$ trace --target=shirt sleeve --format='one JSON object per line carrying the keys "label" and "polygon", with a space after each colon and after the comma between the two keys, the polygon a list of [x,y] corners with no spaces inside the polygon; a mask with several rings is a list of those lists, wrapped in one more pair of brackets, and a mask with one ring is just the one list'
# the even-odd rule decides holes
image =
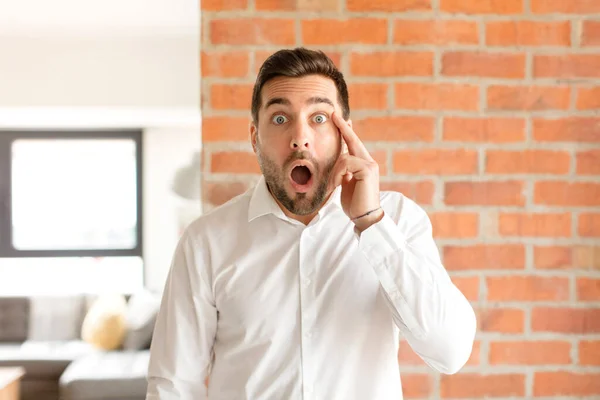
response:
{"label": "shirt sleeve", "polygon": [[396,324],[413,350],[431,367],[442,373],[453,374],[459,371],[470,357],[476,330],[476,319],[474,311],[467,299],[452,282],[440,259],[439,252],[432,236],[432,226],[429,218],[423,209],[406,198],[403,203],[398,223],[386,212],[382,220],[362,232],[359,237],[359,247],[368,262],[376,273]]}
{"label": "shirt sleeve", "polygon": [[216,329],[217,313],[212,293],[207,279],[202,251],[195,243],[190,233],[186,231],[182,236],[176,248],[170,270],[167,278],[160,308],[155,326],[151,345],[146,400],[165,400],[169,399],[194,400],[207,400],[207,389],[205,383],[212,357],[212,350]]}

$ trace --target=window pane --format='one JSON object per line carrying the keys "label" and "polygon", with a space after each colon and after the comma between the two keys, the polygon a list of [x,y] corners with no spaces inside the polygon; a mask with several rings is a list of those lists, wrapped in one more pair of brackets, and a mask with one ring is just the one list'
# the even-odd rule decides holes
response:
{"label": "window pane", "polygon": [[136,192],[136,144],[131,138],[117,139],[24,139],[13,141],[12,154],[12,214],[13,246],[19,250],[61,250],[130,249],[136,246],[137,205]]}
{"label": "window pane", "polygon": [[[103,257],[99,258],[83,257],[64,257],[58,258],[48,257],[41,262],[39,258],[3,258],[0,263],[0,293],[5,296],[42,295],[62,295],[70,293],[79,294],[83,293],[96,294],[109,292],[114,293],[133,293],[143,288],[143,260],[139,257]],[[30,279],[33,275],[37,279]]]}

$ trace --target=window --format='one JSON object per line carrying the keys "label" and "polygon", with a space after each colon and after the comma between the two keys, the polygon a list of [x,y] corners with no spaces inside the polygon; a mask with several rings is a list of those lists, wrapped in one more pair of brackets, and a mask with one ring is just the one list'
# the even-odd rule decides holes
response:
{"label": "window", "polygon": [[36,257],[142,257],[142,131],[131,131],[76,131],[58,132],[8,131],[0,132],[0,258]]}

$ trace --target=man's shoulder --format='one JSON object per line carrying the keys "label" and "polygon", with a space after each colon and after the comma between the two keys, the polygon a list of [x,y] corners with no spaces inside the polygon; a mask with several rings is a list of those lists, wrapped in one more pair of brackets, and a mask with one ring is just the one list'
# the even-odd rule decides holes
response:
{"label": "man's shoulder", "polygon": [[230,199],[224,203],[213,208],[198,217],[191,222],[186,229],[191,234],[195,236],[208,234],[219,236],[227,231],[232,229],[237,230],[245,222],[247,222],[248,214],[248,210],[253,188],[249,188],[243,193],[236,196]]}

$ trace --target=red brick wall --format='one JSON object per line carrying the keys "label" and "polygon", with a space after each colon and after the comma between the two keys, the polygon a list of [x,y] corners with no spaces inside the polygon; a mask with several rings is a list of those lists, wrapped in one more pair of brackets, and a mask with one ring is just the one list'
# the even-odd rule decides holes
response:
{"label": "red brick wall", "polygon": [[433,373],[405,347],[400,353],[406,398],[546,397],[600,396],[600,0],[202,0],[202,94],[205,204],[208,209],[243,191],[255,181],[259,171],[248,141],[249,105],[256,70],[268,54],[279,48],[300,45],[326,50],[337,63],[349,81],[352,112],[356,130],[381,164],[382,188],[402,191],[425,207],[432,218],[436,238],[451,276],[477,308],[480,328],[473,357],[461,373],[445,378]]}

